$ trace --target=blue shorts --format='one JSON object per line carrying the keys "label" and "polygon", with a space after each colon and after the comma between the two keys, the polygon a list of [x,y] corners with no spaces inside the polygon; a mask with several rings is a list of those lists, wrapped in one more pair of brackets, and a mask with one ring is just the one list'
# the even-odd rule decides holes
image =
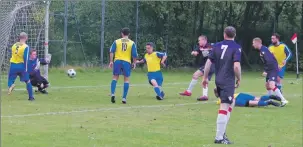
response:
{"label": "blue shorts", "polygon": [[163,76],[161,71],[156,71],[158,72],[148,72],[148,75],[147,73],[149,83],[152,85],[151,81],[152,79],[156,80],[157,84],[160,86],[162,86],[163,80]]}
{"label": "blue shorts", "polygon": [[17,64],[11,63],[9,72],[8,79],[14,81],[17,77],[18,75],[20,79],[20,81],[25,82],[27,82],[29,80],[29,76],[28,72],[26,72],[24,68],[24,64],[23,63],[19,64]]}
{"label": "blue shorts", "polygon": [[283,79],[285,74],[286,66],[283,66],[278,73],[278,76],[282,79]]}
{"label": "blue shorts", "polygon": [[277,82],[278,72],[274,70],[272,71],[267,72],[266,81],[267,82],[272,81]]}
{"label": "blue shorts", "polygon": [[122,74],[126,77],[129,77],[131,73],[131,63],[130,63],[126,61],[120,60],[116,60],[115,62],[114,60],[113,71],[113,75],[118,75]]}
{"label": "blue shorts", "polygon": [[244,107],[248,106],[248,104],[250,100],[254,100],[255,98],[255,96],[244,93],[238,93],[240,94],[236,97],[235,101],[235,105],[240,107]]}

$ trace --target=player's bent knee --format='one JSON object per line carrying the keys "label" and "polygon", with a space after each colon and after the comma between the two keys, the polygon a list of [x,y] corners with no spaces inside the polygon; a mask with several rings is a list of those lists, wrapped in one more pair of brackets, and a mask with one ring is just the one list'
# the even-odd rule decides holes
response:
{"label": "player's bent knee", "polygon": [[151,79],[150,81],[151,83],[154,87],[158,87],[157,81],[155,79]]}
{"label": "player's bent knee", "polygon": [[193,79],[197,79],[202,76],[203,76],[203,73],[199,70],[197,71],[193,74]]}
{"label": "player's bent knee", "polygon": [[221,101],[220,108],[220,110],[224,110],[227,111],[230,105],[229,103],[225,103]]}
{"label": "player's bent knee", "polygon": [[113,75],[113,80],[118,80],[119,79],[119,75]]}
{"label": "player's bent knee", "polygon": [[274,89],[275,87],[275,82],[274,81],[270,81],[268,84],[270,89]]}

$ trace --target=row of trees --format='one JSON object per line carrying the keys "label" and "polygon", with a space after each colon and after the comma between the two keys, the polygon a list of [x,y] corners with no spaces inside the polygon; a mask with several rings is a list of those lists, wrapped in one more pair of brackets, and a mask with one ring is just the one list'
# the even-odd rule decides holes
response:
{"label": "row of trees", "polygon": [[[295,54],[295,48],[290,39],[292,35],[296,32],[300,35],[299,40],[303,37],[303,2],[280,1],[278,2],[250,1],[244,2],[218,2],[196,1],[179,1],[175,2],[161,1],[139,1],[139,9],[138,51],[141,57],[143,56],[145,43],[151,41],[155,43],[159,51],[167,51],[169,56],[168,60],[168,64],[175,67],[186,66],[194,66],[195,60],[189,53],[197,42],[197,37],[202,34],[207,35],[210,42],[215,42],[223,39],[223,30],[225,26],[232,25],[237,29],[237,42],[243,46],[243,63],[245,67],[255,69],[254,66],[260,64],[258,53],[251,48],[251,39],[257,36],[262,38],[267,46],[270,44],[270,37],[273,32],[277,32],[281,35],[282,39]],[[69,43],[67,58],[68,64],[90,63],[90,65],[100,65],[101,1],[80,1],[70,3],[69,10],[69,14],[68,35],[69,41],[79,41],[77,31],[77,26],[80,30],[85,54],[89,60],[85,62],[79,44]],[[118,38],[120,29],[124,27],[129,27],[132,32],[131,38],[135,41],[136,19],[136,11],[137,7],[136,2],[112,1],[107,1],[105,13],[105,48],[104,53],[105,57],[103,62],[108,63],[108,49],[114,40]],[[62,17],[51,17],[50,26],[50,38],[53,40],[63,40],[63,26],[64,22]],[[63,48],[61,44],[51,42],[50,51],[54,56],[53,63],[57,65],[61,64]],[[60,13],[64,12],[64,2],[60,1],[54,1],[51,5],[51,11],[55,13]],[[295,58],[292,58],[289,68],[294,70],[295,64]],[[302,53],[303,42],[301,42],[298,47]],[[301,54],[301,70],[303,67],[303,59]],[[76,25],[76,21],[77,19],[80,25]],[[74,20],[73,16],[78,18]]]}

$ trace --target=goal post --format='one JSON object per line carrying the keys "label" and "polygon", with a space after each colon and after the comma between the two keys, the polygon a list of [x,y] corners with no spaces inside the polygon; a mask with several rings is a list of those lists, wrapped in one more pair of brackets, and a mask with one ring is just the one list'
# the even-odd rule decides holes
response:
{"label": "goal post", "polygon": [[[48,34],[49,12],[48,12],[50,1],[6,1],[0,0],[0,59],[0,63],[1,71],[0,69],[1,79],[1,85],[6,86],[8,72],[10,64],[9,60],[11,56],[11,47],[14,43],[18,41],[18,35],[22,32],[26,32],[28,35],[28,39],[27,43],[31,49],[37,50],[38,58],[45,58],[48,54]],[[44,76],[48,77],[48,66],[40,68]],[[17,78],[16,82],[20,81]]]}

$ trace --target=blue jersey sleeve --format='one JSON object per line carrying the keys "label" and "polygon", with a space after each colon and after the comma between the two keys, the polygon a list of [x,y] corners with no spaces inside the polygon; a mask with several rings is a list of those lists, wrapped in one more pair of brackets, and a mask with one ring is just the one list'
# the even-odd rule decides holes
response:
{"label": "blue jersey sleeve", "polygon": [[167,56],[167,54],[166,53],[156,52],[157,57],[160,58],[164,58],[162,57]]}
{"label": "blue jersey sleeve", "polygon": [[136,44],[134,43],[133,42],[132,49],[131,53],[133,58],[137,58],[138,57]]}
{"label": "blue jersey sleeve", "polygon": [[240,62],[241,60],[241,47],[240,47],[238,48],[237,48],[234,54],[234,62]]}
{"label": "blue jersey sleeve", "polygon": [[27,72],[28,66],[29,52],[30,48],[29,50],[29,47],[26,47],[24,51],[23,57],[25,68],[26,73]]}
{"label": "blue jersey sleeve", "polygon": [[208,59],[210,59],[213,64],[215,61],[215,53],[217,46],[217,45],[216,43],[213,47],[212,51],[210,53],[209,51]]}
{"label": "blue jersey sleeve", "polygon": [[291,51],[286,44],[285,47],[284,51],[286,55],[287,56],[285,60],[288,61],[291,59],[292,55]]}
{"label": "blue jersey sleeve", "polygon": [[111,46],[110,51],[110,53],[115,53],[116,51],[116,42],[115,40]]}

